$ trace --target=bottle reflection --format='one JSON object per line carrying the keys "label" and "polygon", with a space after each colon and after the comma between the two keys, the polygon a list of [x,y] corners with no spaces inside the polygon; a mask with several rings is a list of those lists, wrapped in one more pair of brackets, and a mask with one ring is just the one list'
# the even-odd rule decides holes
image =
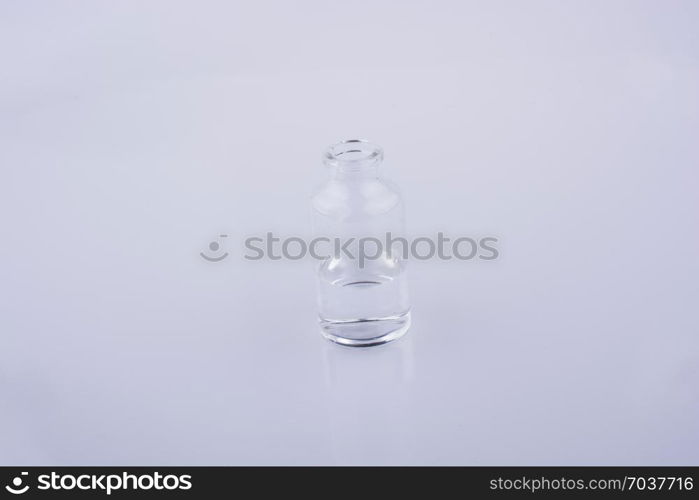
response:
{"label": "bottle reflection", "polygon": [[413,337],[409,335],[399,341],[378,347],[358,348],[344,347],[325,341],[322,350],[325,385],[324,401],[326,412],[324,423],[327,431],[335,464],[359,465],[412,463],[415,452],[413,439],[412,402],[411,395],[415,379]]}

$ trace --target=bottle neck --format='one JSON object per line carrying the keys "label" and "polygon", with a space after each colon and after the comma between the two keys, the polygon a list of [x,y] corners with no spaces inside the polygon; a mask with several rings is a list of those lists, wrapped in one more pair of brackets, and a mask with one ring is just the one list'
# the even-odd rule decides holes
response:
{"label": "bottle neck", "polygon": [[356,169],[350,169],[339,167],[335,167],[332,175],[334,179],[352,182],[378,178],[379,172],[378,163],[370,165],[364,165]]}
{"label": "bottle neck", "polygon": [[378,178],[378,170],[383,158],[383,152],[380,147],[364,140],[355,139],[343,141],[328,148],[324,156],[324,163],[332,169],[334,179],[352,182]]}

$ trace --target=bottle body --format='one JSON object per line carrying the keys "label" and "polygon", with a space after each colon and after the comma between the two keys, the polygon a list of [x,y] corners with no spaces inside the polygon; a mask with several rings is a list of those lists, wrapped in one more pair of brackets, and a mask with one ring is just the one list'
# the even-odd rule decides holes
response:
{"label": "bottle body", "polygon": [[405,223],[403,202],[396,188],[378,176],[378,167],[382,159],[381,149],[365,141],[353,140],[340,143],[330,148],[324,158],[331,171],[330,178],[312,198],[314,234],[318,237],[328,238],[331,252],[317,267],[319,317],[321,332],[326,338],[343,345],[356,346],[378,345],[398,338],[406,332],[410,324],[410,306],[408,294],[405,256],[403,251]]}

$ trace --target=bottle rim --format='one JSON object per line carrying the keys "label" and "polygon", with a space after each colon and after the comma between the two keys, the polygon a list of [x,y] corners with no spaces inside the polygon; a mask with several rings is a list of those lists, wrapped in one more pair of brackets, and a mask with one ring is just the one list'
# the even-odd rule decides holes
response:
{"label": "bottle rim", "polygon": [[373,164],[383,159],[383,149],[379,146],[365,139],[347,139],[339,142],[327,148],[323,156],[324,162],[327,166],[341,167],[360,168],[365,165]]}

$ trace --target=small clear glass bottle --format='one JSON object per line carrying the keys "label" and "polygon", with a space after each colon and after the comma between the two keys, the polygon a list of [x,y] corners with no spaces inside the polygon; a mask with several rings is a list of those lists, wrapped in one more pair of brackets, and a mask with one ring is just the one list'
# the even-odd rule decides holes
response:
{"label": "small clear glass bottle", "polygon": [[324,337],[339,344],[350,346],[369,346],[382,344],[401,337],[410,327],[410,309],[406,277],[407,242],[404,235],[404,205],[395,185],[379,177],[378,169],[383,159],[383,152],[380,147],[364,140],[355,139],[343,141],[328,148],[324,155],[324,162],[331,171],[330,179],[320,187],[312,199],[314,235],[328,239],[331,250],[318,267],[318,298],[320,329]]}

